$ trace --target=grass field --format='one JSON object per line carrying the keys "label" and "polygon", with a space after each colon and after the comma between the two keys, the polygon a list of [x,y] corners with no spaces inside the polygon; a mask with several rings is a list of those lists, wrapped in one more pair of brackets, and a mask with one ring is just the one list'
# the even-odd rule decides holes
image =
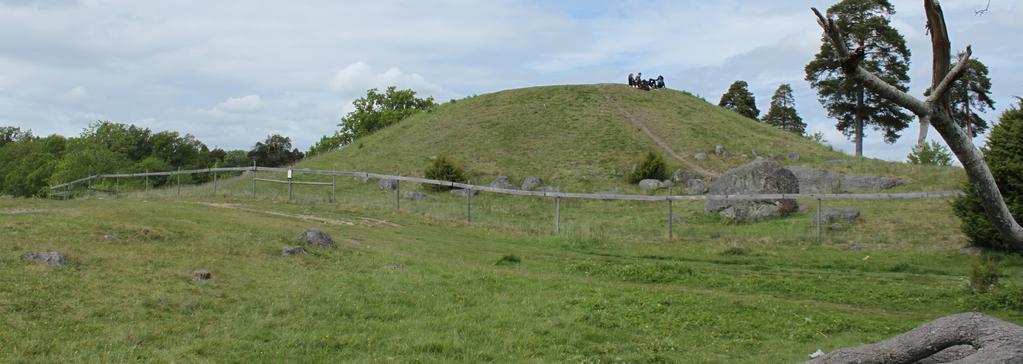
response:
{"label": "grass field", "polygon": [[[337,204],[321,202],[322,191],[303,190],[295,204],[282,201],[279,192],[266,187],[257,201],[243,194],[244,178],[222,186],[239,194],[208,196],[208,186],[186,189],[183,198],[169,198],[173,191],[158,191],[146,196],[60,201],[24,200],[0,201],[0,308],[0,361],[153,361],[568,362],[797,362],[813,352],[880,340],[942,315],[975,309],[1018,323],[1023,322],[1023,258],[999,256],[1002,286],[987,294],[968,291],[969,269],[978,258],[957,253],[962,239],[944,201],[885,206],[865,202],[861,209],[907,220],[887,225],[865,212],[869,225],[831,234],[824,244],[814,243],[804,215],[750,227],[726,227],[695,215],[677,230],[679,238],[667,241],[654,215],[664,212],[658,207],[567,203],[564,234],[551,235],[549,216],[527,216],[548,210],[550,201],[507,200],[482,194],[477,200],[475,222],[471,227],[455,218],[461,200],[438,194],[426,204],[404,201],[402,212],[393,212],[393,195],[358,183],[345,183]],[[312,249],[309,256],[280,257],[279,249],[309,226],[329,231],[339,243],[335,250]],[[70,256],[71,266],[54,270],[21,261],[26,251],[57,250]],[[208,268],[215,278],[206,284],[190,282],[191,270]],[[866,250],[849,251],[854,242]]]}

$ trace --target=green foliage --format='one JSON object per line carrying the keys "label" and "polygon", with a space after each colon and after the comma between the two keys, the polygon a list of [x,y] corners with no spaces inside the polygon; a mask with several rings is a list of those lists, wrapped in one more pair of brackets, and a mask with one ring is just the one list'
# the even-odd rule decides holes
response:
{"label": "green foliage", "polygon": [[429,97],[423,99],[416,97],[416,92],[410,89],[399,90],[394,86],[390,86],[382,94],[376,89],[369,89],[366,96],[353,101],[354,111],[350,112],[343,117],[339,125],[343,129],[327,140],[325,145],[319,149],[327,149],[331,146],[335,145],[339,146],[346,145],[356,139],[361,138],[376,131],[395,124],[420,111],[426,110],[435,105],[433,98]]}
{"label": "green foliage", "polygon": [[[1023,110],[1015,106],[1003,114],[999,122],[992,129],[983,153],[996,183],[1012,215],[1019,221],[1023,218]],[[1011,250],[1014,244],[1003,238],[988,220],[976,191],[971,183],[966,183],[963,188],[965,195],[956,199],[953,203],[955,214],[962,220],[961,228],[973,245],[998,250]],[[1019,106],[1023,107],[1023,100]]]}
{"label": "green foliage", "polygon": [[973,291],[983,293],[995,287],[999,280],[1000,274],[997,261],[989,257],[983,257],[974,262],[971,268],[970,275],[970,287]]}
{"label": "green foliage", "polygon": [[346,146],[352,142],[352,135],[348,133],[336,132],[334,135],[328,136],[324,136],[314,145],[310,149],[307,154],[307,156],[313,156],[341,149],[342,147]]}
{"label": "green foliage", "polygon": [[748,85],[746,81],[738,80],[733,83],[725,94],[723,94],[719,102],[719,106],[736,112],[751,119],[757,120],[760,112],[757,108],[754,95],[748,89]]}
{"label": "green foliage", "polygon": [[781,129],[801,135],[805,133],[806,125],[798,114],[795,108],[795,102],[792,90],[790,84],[781,84],[772,97],[770,109],[763,119],[763,122]]}
{"label": "green foliage", "polygon": [[219,166],[224,167],[237,167],[252,166],[252,160],[249,156],[247,151],[241,150],[234,150],[226,152]]}
{"label": "green foliage", "polygon": [[[892,143],[900,137],[900,132],[908,126],[912,119],[900,106],[879,96],[853,80],[848,79],[843,72],[841,62],[837,60],[830,40],[825,36],[819,52],[805,68],[806,79],[817,92],[821,103],[827,111],[829,116],[838,120],[836,128],[855,141],[858,116],[862,118],[862,128],[869,126],[882,132],[886,143]],[[893,5],[888,0],[844,0],[827,9],[829,16],[833,17],[849,42],[845,46],[853,50],[862,49],[864,56],[859,65],[864,67],[901,91],[908,91],[910,52],[903,37],[891,24],[890,18],[894,11]]]}
{"label": "green foliage", "polygon": [[521,258],[516,255],[512,254],[510,254],[502,257],[496,264],[497,265],[512,265],[517,264],[521,262]]}
{"label": "green foliage", "polygon": [[22,131],[21,128],[10,126],[2,126],[0,129],[0,147],[2,147],[6,144],[19,141],[24,139],[28,139],[32,138],[31,131]]}
{"label": "green foliage", "polygon": [[[467,181],[463,167],[444,156],[438,156],[424,171],[425,178],[430,179],[454,182],[463,183]],[[450,190],[451,187],[426,184],[424,188],[429,190],[440,191]]]}
{"label": "green foliage", "polygon": [[292,143],[290,137],[283,136],[278,134],[273,134],[268,136],[263,142],[258,142],[248,154],[250,158],[256,161],[260,166],[275,167],[289,165],[302,159],[304,154],[296,148],[292,150]]}
{"label": "green foliage", "polygon": [[994,108],[994,101],[990,96],[991,81],[988,75],[988,68],[978,59],[970,58],[964,71],[948,91],[949,99],[951,103],[953,119],[968,131],[970,136],[974,137],[987,131],[990,124],[978,114]]}
{"label": "green foliage", "polygon": [[910,164],[925,165],[951,166],[953,157],[950,151],[942,144],[936,141],[931,141],[920,145],[914,146],[910,154],[908,155],[907,160]]}
{"label": "green foliage", "polygon": [[656,152],[651,150],[644,155],[638,164],[634,165],[632,170],[625,176],[629,183],[637,183],[645,179],[651,179],[662,180],[667,178],[667,167],[662,155]]}

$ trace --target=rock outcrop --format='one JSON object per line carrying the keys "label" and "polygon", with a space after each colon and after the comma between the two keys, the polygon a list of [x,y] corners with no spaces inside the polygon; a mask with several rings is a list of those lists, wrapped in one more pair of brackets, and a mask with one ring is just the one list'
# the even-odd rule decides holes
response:
{"label": "rock outcrop", "polygon": [[[793,173],[774,161],[760,159],[732,170],[723,175],[712,180],[710,195],[775,194],[796,194],[800,193],[798,181]],[[761,200],[728,200],[711,198],[705,202],[705,211],[709,213],[718,213],[725,222],[740,223],[761,221],[793,212],[799,209],[795,199]]]}
{"label": "rock outcrop", "polygon": [[302,243],[308,244],[314,246],[326,248],[330,248],[335,246],[335,242],[330,235],[322,231],[315,229],[307,229],[297,237],[297,240]]}

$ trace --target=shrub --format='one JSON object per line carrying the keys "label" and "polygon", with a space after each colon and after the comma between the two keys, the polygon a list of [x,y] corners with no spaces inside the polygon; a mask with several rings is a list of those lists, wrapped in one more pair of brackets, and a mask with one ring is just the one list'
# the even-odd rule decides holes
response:
{"label": "shrub", "polygon": [[952,155],[948,148],[936,141],[933,141],[919,145],[914,146],[910,154],[908,155],[907,160],[910,164],[923,165],[950,166],[952,163]]}
{"label": "shrub", "polygon": [[[988,165],[1003,197],[1010,211],[1017,221],[1023,218],[1023,112],[1018,108],[1012,108],[1003,114],[999,123],[992,128],[987,144],[983,150]],[[997,250],[1012,250],[1013,244],[1002,237],[987,218],[976,191],[971,183],[966,183],[962,190],[966,193],[952,202],[955,214],[961,219],[961,228],[972,245]]]}
{"label": "shrub", "polygon": [[976,292],[986,292],[995,287],[999,279],[999,273],[997,263],[994,259],[988,258],[981,258],[973,264],[970,274],[970,288]]}
{"label": "shrub", "polygon": [[633,167],[632,171],[625,175],[629,183],[637,183],[645,179],[651,179],[662,180],[667,178],[667,168],[663,156],[653,151],[648,151],[639,163]]}
{"label": "shrub", "polygon": [[[430,179],[462,183],[466,183],[466,179],[464,169],[456,163],[443,156],[438,156],[426,169],[424,173],[425,178]],[[428,184],[423,188],[430,190],[439,191],[451,190],[451,186],[443,186]]]}

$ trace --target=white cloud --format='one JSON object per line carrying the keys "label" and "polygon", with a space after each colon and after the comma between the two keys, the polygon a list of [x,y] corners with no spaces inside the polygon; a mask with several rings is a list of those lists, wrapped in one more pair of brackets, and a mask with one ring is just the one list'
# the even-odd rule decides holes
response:
{"label": "white cloud", "polygon": [[246,113],[258,111],[262,109],[265,104],[259,95],[246,95],[248,96],[236,97],[231,97],[220,103],[216,106],[217,110],[228,112]]}
{"label": "white cloud", "polygon": [[88,92],[87,91],[84,87],[78,86],[77,86],[67,92],[67,96],[74,99],[79,99],[84,98],[88,96]]}
{"label": "white cloud", "polygon": [[395,86],[401,89],[412,89],[423,95],[438,96],[446,93],[441,86],[428,82],[422,75],[415,73],[407,73],[396,67],[390,68],[383,72],[377,72],[365,62],[359,61],[344,67],[336,72],[330,82],[330,89],[346,98],[352,98],[364,95],[367,90],[372,88],[383,89],[390,86]]}

